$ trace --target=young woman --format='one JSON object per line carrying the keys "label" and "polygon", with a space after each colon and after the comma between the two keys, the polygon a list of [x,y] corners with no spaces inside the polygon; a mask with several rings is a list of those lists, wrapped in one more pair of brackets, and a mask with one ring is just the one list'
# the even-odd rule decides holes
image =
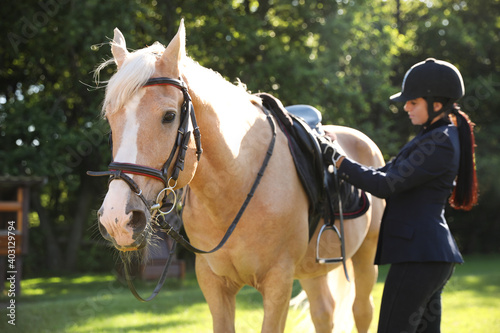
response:
{"label": "young woman", "polygon": [[386,199],[386,207],[382,220],[375,264],[391,264],[385,284],[380,314],[378,332],[382,333],[419,332],[440,332],[441,306],[441,292],[453,272],[455,263],[463,263],[462,257],[445,220],[444,210],[448,196],[450,205],[457,209],[470,210],[477,202],[477,183],[475,170],[473,125],[455,103],[464,93],[463,79],[457,68],[449,63],[430,58],[413,66],[405,75],[401,92],[390,97],[393,102],[405,102],[404,108],[413,125],[422,125],[422,129],[416,137],[403,147],[396,157],[382,168],[376,169],[361,165],[347,158],[336,142],[333,158],[340,176],[350,183],[379,197]]}

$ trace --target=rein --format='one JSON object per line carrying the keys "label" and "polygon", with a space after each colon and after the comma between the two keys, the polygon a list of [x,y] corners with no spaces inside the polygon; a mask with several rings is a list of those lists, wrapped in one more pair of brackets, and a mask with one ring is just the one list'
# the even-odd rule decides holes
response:
{"label": "rein", "polygon": [[[223,247],[235,229],[259,185],[273,153],[277,134],[275,125],[271,115],[266,109],[262,108],[272,129],[272,137],[265,157],[249,193],[234,219],[219,244],[209,251],[204,251],[193,246],[177,231],[169,224],[165,218],[176,206],[177,196],[174,190],[179,174],[184,168],[185,157],[188,147],[188,143],[191,133],[188,129],[190,119],[193,126],[193,135],[195,139],[197,149],[196,154],[199,161],[203,150],[201,146],[201,135],[196,120],[191,98],[186,85],[183,81],[164,77],[149,79],[144,86],[170,85],[181,90],[184,97],[184,101],[181,107],[181,119],[175,143],[169,156],[161,170],[133,163],[111,162],[108,167],[109,171],[88,171],[87,174],[91,176],[109,176],[108,185],[112,181],[118,179],[124,181],[136,195],[138,195],[153,216],[158,212],[159,216],[156,220],[161,230],[174,239],[167,262],[152,294],[146,299],[141,297],[133,284],[123,253],[120,254],[123,262],[127,283],[133,295],[141,302],[148,302],[157,296],[165,281],[168,269],[174,254],[177,242],[193,253],[204,254],[210,254]],[[136,182],[126,174],[132,174],[150,177],[162,181],[166,187],[158,193],[156,201],[152,203],[145,198]],[[169,192],[174,195],[174,201],[170,210],[165,212],[160,209],[166,202]],[[168,170],[177,150],[178,154],[172,174],[168,178]]]}

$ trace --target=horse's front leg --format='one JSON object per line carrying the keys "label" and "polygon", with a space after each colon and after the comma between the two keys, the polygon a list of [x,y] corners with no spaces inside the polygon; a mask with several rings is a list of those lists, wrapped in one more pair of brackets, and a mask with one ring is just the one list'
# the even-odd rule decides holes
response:
{"label": "horse's front leg", "polygon": [[213,323],[213,331],[216,333],[235,333],[235,314],[236,294],[241,288],[241,286],[237,286],[223,278],[214,274],[204,257],[201,255],[196,256],[196,273],[198,282],[211,312]]}
{"label": "horse's front leg", "polygon": [[261,333],[273,333],[284,332],[293,285],[293,273],[289,269],[294,265],[290,265],[286,268],[281,265],[281,268],[276,267],[267,273],[264,280],[258,289],[261,293],[263,297],[264,315],[264,319]]}
{"label": "horse's front leg", "polygon": [[[374,261],[378,239],[378,224],[380,220],[374,221],[372,217],[372,222],[375,226],[371,225],[368,233],[363,243],[356,253],[352,258],[356,290],[356,294],[353,305],[353,312],[357,330],[360,333],[368,332],[373,316],[373,312],[374,308],[373,301],[371,294],[378,276],[378,266],[374,265]],[[383,212],[383,206],[378,210]],[[381,204],[374,201],[374,204]]]}

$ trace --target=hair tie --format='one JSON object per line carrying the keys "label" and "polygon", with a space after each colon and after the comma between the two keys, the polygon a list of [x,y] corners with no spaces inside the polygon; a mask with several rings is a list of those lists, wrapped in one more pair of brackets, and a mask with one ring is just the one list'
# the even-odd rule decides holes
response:
{"label": "hair tie", "polygon": [[460,108],[458,104],[454,103],[451,108],[451,111],[454,115],[459,116],[460,114]]}

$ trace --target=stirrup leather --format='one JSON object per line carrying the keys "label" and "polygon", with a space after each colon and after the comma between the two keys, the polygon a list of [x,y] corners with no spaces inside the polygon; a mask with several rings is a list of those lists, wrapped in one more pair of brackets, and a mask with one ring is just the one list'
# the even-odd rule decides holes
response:
{"label": "stirrup leather", "polygon": [[[327,264],[341,262],[343,266],[344,272],[346,278],[350,283],[350,281],[346,265],[344,223],[342,204],[342,200],[338,184],[337,169],[334,163],[333,165],[333,172],[337,189],[336,190],[338,196],[339,214],[339,221],[340,231],[334,224],[335,220],[335,216],[332,205],[332,201],[328,189],[326,193],[327,204],[329,208],[329,212],[326,212],[325,220],[325,224],[321,228],[317,238],[316,249],[316,262],[320,264]],[[319,247],[322,235],[326,230],[333,230],[337,235],[340,241],[341,249],[341,253],[340,257],[326,258],[321,257],[319,253]],[[327,218],[328,214],[331,217]],[[326,181],[325,182],[325,186],[327,186]]]}

